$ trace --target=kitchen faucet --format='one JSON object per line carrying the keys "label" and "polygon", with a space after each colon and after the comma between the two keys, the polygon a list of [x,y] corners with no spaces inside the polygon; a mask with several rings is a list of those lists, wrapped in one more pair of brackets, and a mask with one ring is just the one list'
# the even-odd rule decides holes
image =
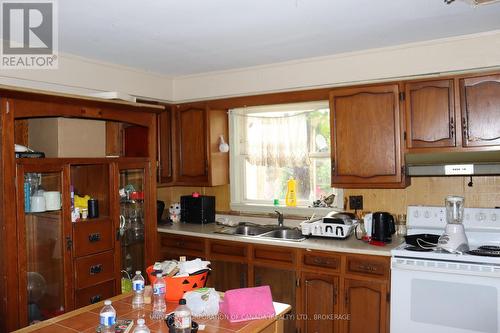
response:
{"label": "kitchen faucet", "polygon": [[276,210],[275,212],[278,214],[278,225],[279,227],[283,227],[284,219],[284,217],[282,213]]}

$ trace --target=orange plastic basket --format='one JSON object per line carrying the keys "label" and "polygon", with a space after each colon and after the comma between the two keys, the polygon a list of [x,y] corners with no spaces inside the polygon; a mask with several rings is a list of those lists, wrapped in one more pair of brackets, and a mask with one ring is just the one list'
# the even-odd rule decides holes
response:
{"label": "orange plastic basket", "polygon": [[[187,277],[164,277],[166,284],[166,296],[165,294],[166,301],[174,302],[178,302],[183,296],[185,292],[194,290],[205,287],[207,281],[208,275],[209,270],[207,270],[195,275],[191,275]],[[152,285],[155,278],[155,276],[151,274],[153,273],[153,266],[149,266],[146,271],[150,282]]]}

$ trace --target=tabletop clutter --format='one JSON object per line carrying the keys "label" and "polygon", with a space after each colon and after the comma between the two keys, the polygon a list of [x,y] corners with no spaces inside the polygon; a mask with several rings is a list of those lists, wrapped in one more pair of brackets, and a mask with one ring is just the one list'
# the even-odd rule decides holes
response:
{"label": "tabletop clutter", "polygon": [[[143,308],[145,304],[152,304],[151,319],[165,320],[170,332],[196,332],[204,329],[203,325],[199,325],[190,318],[195,317],[215,317],[228,320],[230,322],[236,322],[274,317],[275,313],[270,286],[265,286],[227,290],[223,296],[213,288],[205,288],[210,270],[210,262],[199,259],[189,260],[181,256],[179,260],[169,260],[157,263],[147,268],[146,272],[150,285],[146,286],[146,281],[139,270],[132,280],[132,287],[134,294],[132,301],[132,308]],[[134,323],[129,319],[116,319],[116,312],[112,306],[111,301],[107,300],[100,314],[100,324],[95,331],[101,333],[130,332]],[[139,318],[133,333],[145,333],[150,332],[143,319]],[[172,313],[166,313],[166,301],[179,303],[177,307]]]}

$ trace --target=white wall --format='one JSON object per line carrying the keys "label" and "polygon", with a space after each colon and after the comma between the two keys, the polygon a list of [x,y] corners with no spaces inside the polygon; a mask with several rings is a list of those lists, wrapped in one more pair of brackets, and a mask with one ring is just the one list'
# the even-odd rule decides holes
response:
{"label": "white wall", "polygon": [[169,77],[122,66],[101,62],[64,54],[59,54],[59,69],[55,70],[0,70],[0,84],[21,87],[84,95],[99,91],[117,91],[132,95],[169,101],[173,100],[173,80]]}
{"label": "white wall", "polygon": [[181,101],[203,99],[281,91],[324,87],[382,80],[426,74],[500,66],[500,29],[491,32],[396,46],[291,62],[196,75],[174,78],[174,100]]}
{"label": "white wall", "polygon": [[118,91],[141,97],[177,102],[274,92],[326,87],[439,73],[495,67],[500,67],[500,30],[490,32],[437,40],[362,51],[317,58],[254,67],[173,78],[130,68],[86,59],[70,55],[60,54],[59,70],[0,70],[0,84],[79,94],[87,94],[97,91]]}

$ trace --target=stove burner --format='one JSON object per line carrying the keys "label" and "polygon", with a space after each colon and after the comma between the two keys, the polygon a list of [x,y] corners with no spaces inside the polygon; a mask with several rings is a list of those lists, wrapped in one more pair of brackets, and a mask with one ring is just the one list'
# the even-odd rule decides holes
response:
{"label": "stove burner", "polygon": [[405,250],[419,252],[429,252],[433,251],[433,248],[423,248],[419,246],[416,246],[410,245],[405,247]]}
{"label": "stove burner", "polygon": [[493,246],[487,245],[485,246],[481,246],[474,250],[471,250],[467,252],[469,254],[479,256],[499,257],[500,257],[500,246]]}

